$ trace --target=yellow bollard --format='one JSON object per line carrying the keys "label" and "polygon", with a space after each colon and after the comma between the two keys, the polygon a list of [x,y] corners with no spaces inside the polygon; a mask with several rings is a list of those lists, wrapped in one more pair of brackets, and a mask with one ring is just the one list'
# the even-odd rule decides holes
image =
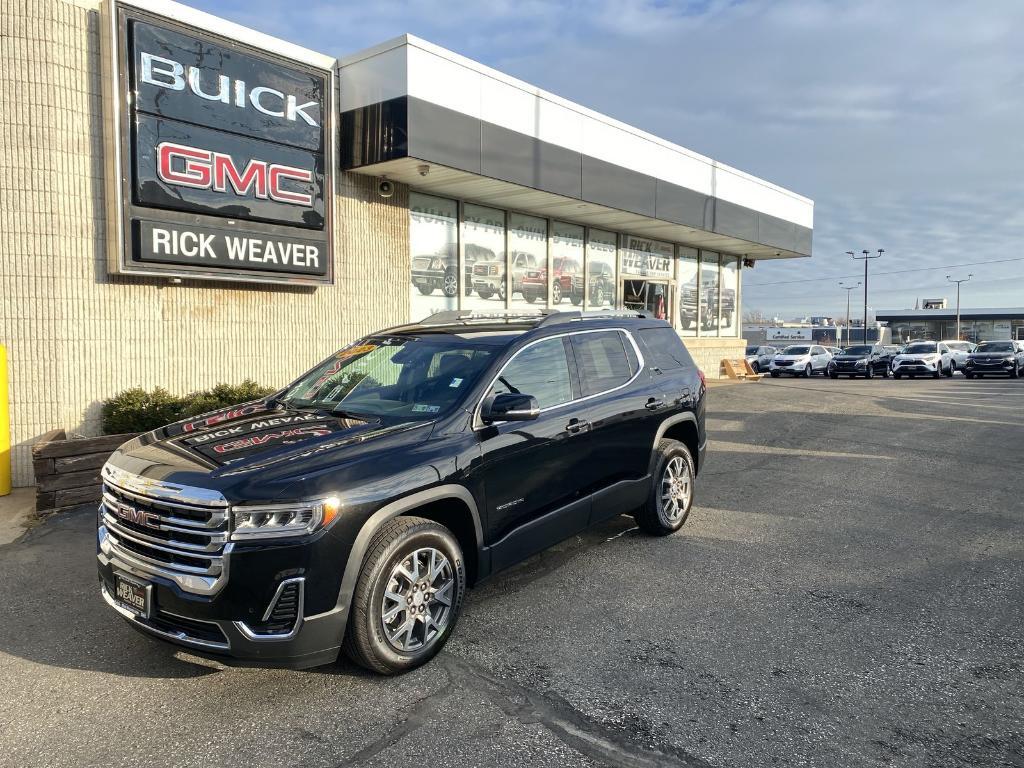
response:
{"label": "yellow bollard", "polygon": [[11,454],[8,394],[8,380],[6,347],[0,343],[0,496],[8,495],[11,491],[12,474],[11,465]]}

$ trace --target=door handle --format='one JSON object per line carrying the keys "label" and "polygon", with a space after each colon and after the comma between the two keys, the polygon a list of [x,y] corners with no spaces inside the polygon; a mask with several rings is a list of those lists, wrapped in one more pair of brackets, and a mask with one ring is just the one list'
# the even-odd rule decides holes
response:
{"label": "door handle", "polygon": [[652,411],[657,410],[665,406],[665,400],[652,397],[650,397],[645,404],[645,408]]}
{"label": "door handle", "polygon": [[591,423],[589,421],[572,418],[566,426],[566,431],[573,435],[583,433],[589,431],[591,427]]}

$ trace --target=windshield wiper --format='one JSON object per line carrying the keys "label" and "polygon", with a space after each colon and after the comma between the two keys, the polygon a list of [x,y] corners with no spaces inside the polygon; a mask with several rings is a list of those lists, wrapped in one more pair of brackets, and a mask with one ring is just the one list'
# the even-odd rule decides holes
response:
{"label": "windshield wiper", "polygon": [[344,418],[349,418],[371,422],[379,422],[380,418],[372,415],[350,410],[340,407],[336,407],[329,412],[333,416]]}

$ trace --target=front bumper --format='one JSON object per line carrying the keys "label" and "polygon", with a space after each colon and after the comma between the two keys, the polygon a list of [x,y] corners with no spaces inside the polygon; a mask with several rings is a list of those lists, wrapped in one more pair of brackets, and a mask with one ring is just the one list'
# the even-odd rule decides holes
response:
{"label": "front bumper", "polygon": [[1015,362],[1006,361],[1004,360],[988,362],[989,361],[982,362],[970,360],[964,366],[965,373],[980,374],[996,374],[1011,375],[1015,368]]}
{"label": "front bumper", "polygon": [[892,369],[894,373],[905,374],[934,374],[942,363],[932,363],[921,360],[919,361],[899,361],[894,364]]}
{"label": "front bumper", "polygon": [[[183,589],[171,575],[134,558],[111,543],[106,527],[100,524],[97,535],[97,561],[101,593],[104,600],[141,633],[178,645],[226,664],[270,667],[307,668],[333,662],[338,656],[347,621],[348,605],[338,605],[341,575],[347,552],[344,542],[327,530],[314,541],[240,546],[232,544],[224,559],[231,565],[214,593],[199,594]],[[114,573],[151,587],[149,616],[139,617],[118,603],[114,598]],[[273,634],[261,633],[261,627],[280,595],[283,587],[290,583],[298,585],[298,606],[290,626]]]}

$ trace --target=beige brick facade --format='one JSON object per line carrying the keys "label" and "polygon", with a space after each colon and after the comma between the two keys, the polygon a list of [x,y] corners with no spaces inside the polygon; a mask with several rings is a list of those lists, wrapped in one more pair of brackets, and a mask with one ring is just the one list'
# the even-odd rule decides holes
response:
{"label": "beige brick facade", "polygon": [[198,281],[172,285],[165,280],[114,277],[107,274],[103,168],[103,130],[99,74],[100,22],[96,4],[58,0],[0,0],[0,62],[6,80],[20,87],[0,90],[0,226],[4,251],[0,256],[0,342],[9,348],[14,485],[32,483],[29,447],[43,433],[59,426],[80,434],[99,434],[99,401],[130,386],[162,386],[178,393],[250,377],[267,385],[283,384],[346,341],[377,328],[406,321],[409,307],[408,191],[400,187],[388,201],[378,197],[374,179],[344,173],[339,179],[335,222],[335,286],[314,289],[246,286]]}

